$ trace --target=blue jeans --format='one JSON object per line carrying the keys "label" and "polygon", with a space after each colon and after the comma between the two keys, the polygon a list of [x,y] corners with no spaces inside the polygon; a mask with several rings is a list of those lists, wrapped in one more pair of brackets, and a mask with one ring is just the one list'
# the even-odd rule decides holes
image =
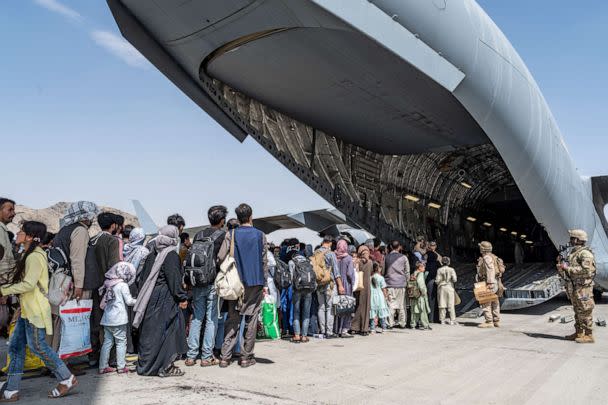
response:
{"label": "blue jeans", "polygon": [[104,330],[104,337],[101,349],[99,363],[99,371],[109,367],[109,362],[108,364],[111,349],[115,341],[116,347],[116,360],[118,369],[124,369],[126,365],[127,337],[127,325],[111,326],[103,326]]}
{"label": "blue jeans", "polygon": [[200,336],[203,319],[205,319],[205,328],[203,336],[202,352],[201,359],[209,359],[213,357],[213,351],[218,323],[218,299],[214,283],[203,287],[194,287],[192,291],[192,300],[193,316],[190,327],[188,338],[188,345],[189,349],[186,356],[190,359],[196,359],[199,353],[200,348]]}
{"label": "blue jeans", "polygon": [[307,336],[310,320],[312,297],[312,292],[308,291],[299,291],[295,290],[293,296],[293,325],[294,335],[301,336]]}
{"label": "blue jeans", "polygon": [[10,391],[18,391],[23,372],[26,350],[26,346],[30,348],[31,353],[37,356],[44,362],[46,367],[55,374],[57,380],[61,381],[69,379],[72,374],[67,368],[65,364],[46,342],[45,337],[46,333],[45,329],[37,328],[24,319],[19,316],[9,342],[8,352],[10,359],[6,389]]}
{"label": "blue jeans", "polygon": [[293,289],[291,286],[286,289],[281,290],[280,296],[281,300],[280,304],[280,308],[282,315],[282,334],[289,334],[293,332],[292,326],[293,324],[293,307],[292,303],[293,295]]}
{"label": "blue jeans", "polygon": [[[227,313],[223,313],[221,317],[219,318],[218,323],[218,327],[215,340],[215,350],[221,350],[224,340],[224,327],[227,317]],[[237,341],[234,348],[233,353],[240,354],[240,343],[243,338],[244,328],[245,322],[245,318],[246,317],[242,316],[239,328],[240,329],[239,334],[237,338]]]}

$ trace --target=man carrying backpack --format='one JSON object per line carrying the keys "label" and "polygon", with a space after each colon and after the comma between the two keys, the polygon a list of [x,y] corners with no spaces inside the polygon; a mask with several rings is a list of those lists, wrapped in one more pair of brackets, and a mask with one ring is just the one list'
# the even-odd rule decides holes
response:
{"label": "man carrying backpack", "polygon": [[322,242],[321,246],[316,250],[311,259],[316,276],[317,285],[318,313],[318,318],[320,333],[325,335],[325,338],[335,338],[334,329],[334,316],[332,310],[332,301],[333,297],[344,293],[344,291],[335,253],[331,251],[333,240],[332,235],[325,235]]}
{"label": "man carrying backpack", "polygon": [[192,299],[193,315],[188,336],[188,351],[185,366],[192,366],[196,364],[196,359],[201,351],[200,338],[202,322],[206,318],[202,344],[201,363],[202,367],[218,365],[220,361],[213,357],[213,350],[218,324],[218,299],[214,281],[220,264],[217,260],[222,243],[226,236],[225,225],[227,214],[227,207],[220,205],[210,207],[207,215],[211,226],[195,234],[194,240],[185,257],[185,282],[192,287]]}
{"label": "man carrying backpack", "polygon": [[106,272],[120,261],[120,244],[118,240],[114,235],[118,227],[116,214],[108,212],[103,212],[97,216],[97,222],[102,230],[90,240],[88,247],[89,252],[86,257],[84,282],[83,286],[86,291],[91,291],[91,295],[93,302],[90,321],[90,329],[91,347],[92,351],[89,355],[89,364],[92,366],[97,365],[103,339],[103,329],[100,324],[104,311],[100,308],[101,300],[99,293],[99,288],[104,284]]}
{"label": "man carrying backpack", "polygon": [[225,326],[224,341],[221,352],[221,360],[219,366],[223,368],[230,366],[234,348],[237,341],[241,316],[245,317],[244,339],[241,345],[241,355],[240,366],[245,368],[256,364],[253,352],[255,345],[258,317],[260,313],[268,273],[267,260],[265,252],[266,240],[264,233],[253,226],[252,208],[246,204],[241,204],[235,210],[240,226],[227,234],[218,255],[220,263],[229,255],[233,234],[234,236],[234,257],[240,278],[244,288],[244,294],[242,300],[228,301],[228,316]]}
{"label": "man carrying backpack", "polygon": [[[49,252],[49,269],[58,267],[62,270],[67,272],[73,280],[74,289],[72,297],[77,300],[91,298],[91,291],[84,291],[85,271],[85,265],[89,240],[88,230],[98,213],[98,208],[95,203],[87,201],[80,201],[71,204],[60,222],[61,228],[53,240],[53,247]],[[52,311],[54,318],[52,348],[58,350],[61,338],[61,320],[57,306],[53,306]],[[49,296],[54,292],[49,291]],[[56,260],[55,264],[50,262]]]}
{"label": "man carrying backpack", "polygon": [[307,336],[310,322],[310,312],[312,301],[312,293],[317,289],[316,276],[312,263],[297,249],[298,242],[288,250],[289,263],[289,268],[293,278],[293,323],[294,335],[290,342],[297,343],[307,343],[309,340]]}

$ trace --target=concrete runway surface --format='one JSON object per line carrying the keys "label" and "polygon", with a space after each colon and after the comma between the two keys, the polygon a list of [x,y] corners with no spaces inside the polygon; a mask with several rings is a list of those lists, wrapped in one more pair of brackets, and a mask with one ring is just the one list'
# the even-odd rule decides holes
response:
{"label": "concrete runway surface", "polygon": [[[54,386],[50,378],[32,378],[23,381],[20,404],[93,404],[97,405],[190,404],[296,404],[372,404],[376,403],[429,404],[608,404],[608,328],[595,327],[596,344],[583,345],[564,341],[563,336],[573,331],[573,324],[548,323],[549,316],[558,313],[564,315],[573,313],[564,298],[559,297],[540,306],[503,315],[502,328],[484,331],[473,326],[479,321],[462,318],[460,326],[434,326],[432,331],[393,330],[384,334],[350,339],[312,340],[307,344],[292,344],[286,341],[260,342],[256,345],[257,366],[242,370],[235,362],[228,369],[192,367],[186,368],[186,375],[181,378],[140,377],[135,374],[99,376],[92,369],[79,378],[80,384],[71,396],[58,400],[46,400],[46,392]],[[608,304],[599,304],[593,316],[608,317]]]}

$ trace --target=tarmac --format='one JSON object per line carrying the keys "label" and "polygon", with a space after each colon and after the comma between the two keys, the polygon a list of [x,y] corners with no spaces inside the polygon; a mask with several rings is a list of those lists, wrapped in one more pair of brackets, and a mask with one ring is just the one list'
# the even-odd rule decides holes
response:
{"label": "tarmac", "polygon": [[[22,382],[20,404],[125,404],[132,405],[155,404],[372,404],[380,403],[425,404],[608,404],[608,328],[595,327],[596,344],[578,344],[563,340],[563,336],[573,331],[573,323],[548,322],[553,314],[570,315],[574,312],[563,297],[559,297],[536,307],[504,314],[500,328],[483,330],[475,327],[481,319],[460,318],[460,326],[433,326],[433,331],[391,330],[383,334],[349,339],[313,340],[306,344],[293,344],[286,341],[261,341],[256,344],[257,365],[243,370],[235,362],[228,369],[192,367],[184,368],[187,374],[181,378],[140,377],[135,374],[98,376],[93,369],[78,378],[80,383],[72,395],[59,400],[46,400],[46,392],[53,387],[54,381],[47,377],[28,378]],[[608,304],[598,304],[593,316],[608,318]]]}

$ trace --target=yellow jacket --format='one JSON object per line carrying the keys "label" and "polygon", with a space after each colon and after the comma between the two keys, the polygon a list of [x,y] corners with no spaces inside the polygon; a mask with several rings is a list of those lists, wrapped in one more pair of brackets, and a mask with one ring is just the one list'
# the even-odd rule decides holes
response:
{"label": "yellow jacket", "polygon": [[1,287],[0,291],[3,296],[18,294],[21,308],[21,317],[28,320],[35,327],[41,329],[45,329],[47,334],[51,335],[53,332],[52,327],[51,308],[47,298],[49,279],[48,270],[47,255],[40,247],[36,247],[32,253],[27,257],[25,265],[25,273],[22,281],[18,283]]}

